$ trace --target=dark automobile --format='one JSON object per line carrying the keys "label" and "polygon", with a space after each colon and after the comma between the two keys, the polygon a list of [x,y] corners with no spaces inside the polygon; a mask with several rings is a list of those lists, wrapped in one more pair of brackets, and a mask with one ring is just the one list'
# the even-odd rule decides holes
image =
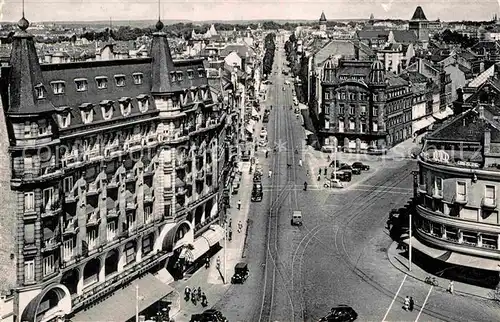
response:
{"label": "dark automobile", "polygon": [[363,171],[367,171],[370,170],[370,166],[362,163],[363,162],[355,162],[352,164],[352,168],[355,169],[359,169]]}
{"label": "dark automobile", "polygon": [[343,166],[342,164],[339,170],[344,171],[350,171],[352,174],[357,175],[361,174],[361,170],[360,169],[351,167],[350,165],[344,164]]}
{"label": "dark automobile", "polygon": [[246,263],[240,262],[235,265],[235,272],[231,279],[231,283],[234,284],[243,284],[246,280],[248,277],[249,273],[248,266]]}
{"label": "dark automobile", "polygon": [[320,322],[347,322],[354,321],[357,319],[358,315],[354,310],[354,309],[346,305],[338,305],[340,306],[333,307],[328,315],[327,315],[321,319],[320,318]]}
{"label": "dark automobile", "polygon": [[341,162],[338,160],[334,160],[336,161],[331,161],[329,165],[329,167],[334,167],[334,164],[336,164],[336,167],[339,171],[341,167],[348,165],[349,164]]}
{"label": "dark automobile", "polygon": [[200,314],[192,314],[190,322],[228,322],[227,318],[224,317],[220,311],[213,309],[209,309]]}

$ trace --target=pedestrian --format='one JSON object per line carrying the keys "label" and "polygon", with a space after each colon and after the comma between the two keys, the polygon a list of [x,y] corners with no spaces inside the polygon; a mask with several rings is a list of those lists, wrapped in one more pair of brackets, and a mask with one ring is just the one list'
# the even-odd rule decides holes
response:
{"label": "pedestrian", "polygon": [[232,224],[232,220],[233,219],[229,218],[228,227],[231,228]]}
{"label": "pedestrian", "polygon": [[198,296],[198,300],[201,300],[202,294],[202,292],[201,287],[198,287],[197,296]]}
{"label": "pedestrian", "polygon": [[243,226],[240,220],[238,223],[238,233],[242,233],[241,232]]}
{"label": "pedestrian", "polygon": [[306,176],[309,176],[309,170],[306,171]]}
{"label": "pedestrian", "polygon": [[203,307],[207,306],[208,302],[207,303],[207,298],[204,292],[203,292],[201,296],[201,303]]}
{"label": "pedestrian", "polygon": [[228,240],[231,241],[232,239],[232,229],[233,228],[229,227],[228,232]]}
{"label": "pedestrian", "polygon": [[205,259],[205,265],[206,269],[208,269],[210,265],[210,258],[207,256]]}
{"label": "pedestrian", "polygon": [[409,304],[409,311],[413,311],[414,307],[414,301],[412,297],[410,297]]}
{"label": "pedestrian", "polygon": [[302,159],[300,159],[299,162],[299,166],[303,167],[302,166]]}
{"label": "pedestrian", "polygon": [[265,152],[265,157],[268,158],[268,154],[269,152],[267,149]]}
{"label": "pedestrian", "polygon": [[221,262],[220,257],[219,255],[216,260],[216,266],[217,270],[220,270],[220,266]]}
{"label": "pedestrian", "polygon": [[186,285],[185,290],[185,300],[188,301],[189,301],[191,291],[188,285],[187,287]]}
{"label": "pedestrian", "polygon": [[454,282],[450,280],[448,290],[450,294],[453,294],[454,290]]}
{"label": "pedestrian", "polygon": [[325,167],[324,170],[324,174],[326,177],[327,173],[327,167]]}
{"label": "pedestrian", "polygon": [[317,179],[317,181],[320,181],[321,179],[321,174],[318,174]]}
{"label": "pedestrian", "polygon": [[241,208],[241,200],[238,200],[237,206],[239,211]]}
{"label": "pedestrian", "polygon": [[272,174],[272,170],[269,170],[268,173],[268,178],[271,178]]}
{"label": "pedestrian", "polygon": [[407,311],[409,308],[409,306],[410,300],[408,296],[406,296],[404,302],[404,304],[403,309]]}
{"label": "pedestrian", "polygon": [[327,161],[330,162],[331,160],[330,155],[327,155]]}

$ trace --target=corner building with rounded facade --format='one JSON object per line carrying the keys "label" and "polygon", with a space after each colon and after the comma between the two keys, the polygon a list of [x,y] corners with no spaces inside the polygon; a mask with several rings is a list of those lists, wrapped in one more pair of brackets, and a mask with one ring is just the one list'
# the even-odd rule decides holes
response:
{"label": "corner building with rounded facade", "polygon": [[[498,283],[498,273],[500,269],[500,220],[499,216],[500,170],[500,125],[494,117],[500,111],[497,107],[488,105],[477,107],[461,114],[439,128],[426,138],[423,150],[418,159],[419,171],[419,180],[417,189],[418,203],[414,220],[413,239],[413,247],[428,256],[443,263],[447,267],[463,268],[462,272],[466,272],[467,278],[480,280],[491,285]],[[485,281],[484,276],[490,276]]]}
{"label": "corner building with rounded facade", "polygon": [[[226,106],[213,99],[202,59],[173,60],[162,22],[158,21],[152,41],[150,57],[53,64],[39,64],[33,36],[28,31],[29,22],[23,17],[13,38],[10,64],[2,69],[1,78],[2,105],[5,116],[0,120],[3,134],[0,155],[3,167],[0,173],[3,211],[0,221],[2,251],[0,261],[2,271],[3,309],[13,308],[6,320],[44,322],[66,317],[89,306],[135,280],[140,284],[147,301],[158,285],[149,273],[154,268],[169,279],[183,273],[186,261],[193,262],[224,238],[224,231],[219,224],[220,192],[224,183],[223,173],[229,163],[225,145],[226,132],[230,132],[226,118]],[[189,255],[182,251],[189,245]]]}

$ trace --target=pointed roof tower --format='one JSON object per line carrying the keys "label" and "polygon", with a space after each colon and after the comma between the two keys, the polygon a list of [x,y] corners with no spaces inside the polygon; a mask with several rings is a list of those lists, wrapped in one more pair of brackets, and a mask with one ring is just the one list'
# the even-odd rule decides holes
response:
{"label": "pointed roof tower", "polygon": [[26,31],[29,26],[29,22],[24,16],[24,9],[23,15],[18,24],[19,30],[13,35],[12,49],[10,59],[10,68],[9,83],[10,91],[9,100],[10,98],[8,114],[36,114],[46,112],[53,111],[54,107],[51,101],[52,93],[48,88],[44,80],[35,47],[34,37]]}
{"label": "pointed roof tower", "polygon": [[427,19],[425,15],[421,6],[417,6],[417,7],[411,19],[412,20],[422,20],[426,21]]}
{"label": "pointed roof tower", "polygon": [[320,24],[322,22],[326,23],[327,21],[324,11],[323,10],[319,20]]}
{"label": "pointed roof tower", "polygon": [[164,25],[159,19],[156,25],[156,32],[154,32],[151,46],[152,68],[152,88],[151,90],[152,94],[163,94],[171,91],[170,72],[175,70],[166,33],[163,32]]}
{"label": "pointed roof tower", "polygon": [[375,14],[371,13],[369,20],[374,20],[374,15]]}
{"label": "pointed roof tower", "polygon": [[212,24],[210,28],[210,33],[212,36],[216,36],[218,34],[215,28],[214,24]]}

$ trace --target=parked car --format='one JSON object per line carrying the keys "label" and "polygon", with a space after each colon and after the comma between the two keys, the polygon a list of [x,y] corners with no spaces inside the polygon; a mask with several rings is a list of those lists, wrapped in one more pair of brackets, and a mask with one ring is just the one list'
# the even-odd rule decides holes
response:
{"label": "parked car", "polygon": [[367,171],[370,170],[370,166],[362,163],[363,162],[354,162],[352,165],[353,170],[355,168],[359,169],[363,171]]}
{"label": "parked car", "polygon": [[349,166],[347,165],[349,164],[345,163],[338,161],[340,160],[330,161],[329,167],[334,167],[334,162],[336,162],[335,163],[337,170],[341,170],[339,169],[345,166]]}
{"label": "parked car", "polygon": [[343,166],[342,164],[339,170],[344,171],[348,171],[355,175],[357,175],[361,174],[361,170],[358,168],[354,168],[347,164],[344,164]]}
{"label": "parked car", "polygon": [[352,307],[345,305],[339,305],[337,306],[332,308],[329,314],[319,320],[321,322],[347,322],[354,321],[357,319],[358,315]]}
{"label": "parked car", "polygon": [[223,315],[220,311],[214,309],[210,309],[205,311],[201,314],[193,314],[191,318],[190,322],[227,322],[228,320]]}

